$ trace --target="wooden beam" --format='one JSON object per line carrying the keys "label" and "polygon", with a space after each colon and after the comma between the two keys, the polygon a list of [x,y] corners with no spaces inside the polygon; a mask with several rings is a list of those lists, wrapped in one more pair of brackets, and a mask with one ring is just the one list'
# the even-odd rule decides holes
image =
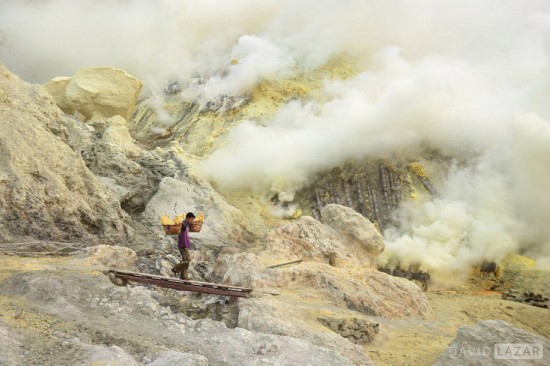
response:
{"label": "wooden beam", "polygon": [[109,270],[106,274],[111,275],[123,281],[123,283],[129,281],[154,285],[161,287],[170,288],[178,290],[227,296],[243,297],[247,297],[250,292],[252,292],[253,289],[234,286],[217,284],[188,280],[184,280],[168,277],[132,272]]}

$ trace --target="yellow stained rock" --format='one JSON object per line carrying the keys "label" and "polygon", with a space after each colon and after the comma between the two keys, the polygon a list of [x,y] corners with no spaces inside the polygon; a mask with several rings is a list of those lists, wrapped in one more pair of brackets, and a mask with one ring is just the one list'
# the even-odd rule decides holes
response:
{"label": "yellow stained rock", "polygon": [[416,162],[409,164],[410,169],[418,176],[422,178],[428,178],[428,176],[423,167],[420,163]]}
{"label": "yellow stained rock", "polygon": [[71,114],[75,111],[82,113],[87,119],[105,117],[120,116],[127,120],[131,117],[143,85],[141,81],[127,73],[123,70],[109,67],[81,68],[72,78],[67,77],[55,78],[44,84],[45,89],[53,96],[59,108],[65,112]]}

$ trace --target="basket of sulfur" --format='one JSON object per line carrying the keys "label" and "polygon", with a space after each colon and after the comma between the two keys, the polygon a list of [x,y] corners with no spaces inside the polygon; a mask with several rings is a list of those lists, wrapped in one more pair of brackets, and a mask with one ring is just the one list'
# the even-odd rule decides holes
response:
{"label": "basket of sulfur", "polygon": [[[185,214],[181,214],[176,216],[172,220],[167,214],[161,215],[161,223],[164,229],[166,235],[176,235],[180,234],[181,230],[182,223],[185,219]],[[193,222],[189,226],[189,232],[200,232],[204,221],[204,213],[199,213]]]}

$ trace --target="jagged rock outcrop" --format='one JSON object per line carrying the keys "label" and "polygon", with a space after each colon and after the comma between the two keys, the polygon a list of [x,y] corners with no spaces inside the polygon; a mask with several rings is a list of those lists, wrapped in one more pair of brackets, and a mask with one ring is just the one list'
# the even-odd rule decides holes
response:
{"label": "jagged rock outcrop", "polygon": [[[143,211],[145,205],[155,192],[161,178],[152,173],[150,169],[140,164],[141,160],[151,157],[154,153],[143,151],[134,141],[128,131],[126,122],[121,116],[114,116],[109,118],[95,120],[91,123],[100,136],[92,146],[87,146],[86,161],[89,167],[98,178],[119,200],[123,209],[130,214]],[[152,166],[162,166],[162,158],[152,159],[157,161]]]}
{"label": "jagged rock outcrop", "polygon": [[[349,340],[336,333],[328,326],[320,328],[318,317],[328,315],[334,307],[342,309],[339,314],[355,318],[359,317],[380,316],[391,318],[425,314],[428,310],[427,300],[419,287],[407,280],[393,277],[378,271],[370,266],[370,254],[362,247],[349,245],[338,232],[309,216],[282,223],[266,235],[266,249],[257,255],[252,253],[236,253],[230,250],[222,252],[218,257],[214,274],[223,277],[224,283],[254,288],[257,293],[279,293],[279,297],[264,296],[239,303],[238,326],[250,330],[300,338],[317,345],[341,351],[356,364],[364,364],[364,353]],[[302,263],[276,268],[267,268],[271,265],[303,258]],[[288,294],[301,294],[299,300]]]}
{"label": "jagged rock outcrop", "polygon": [[[384,316],[389,318],[424,314],[428,309],[427,300],[419,287],[408,280],[394,277],[378,271],[371,266],[371,253],[367,252],[364,246],[349,245],[347,239],[330,227],[321,223],[310,217],[303,217],[299,219],[283,223],[266,235],[266,249],[258,254],[248,253],[222,253],[218,258],[214,272],[219,276],[223,276],[224,283],[255,288],[290,289],[294,291],[314,291],[317,298],[367,315]],[[287,267],[267,268],[269,265],[286,262],[295,259],[303,259],[302,263]]]}
{"label": "jagged rock outcrop", "polygon": [[368,252],[374,255],[381,253],[385,247],[383,237],[373,224],[369,220],[358,213],[351,208],[334,204],[328,204],[321,211],[321,221],[334,229],[346,239],[362,247]]}
{"label": "jagged rock outcrop", "polygon": [[79,146],[71,136],[86,135],[86,127],[78,125],[76,121],[63,116],[48,93],[41,86],[26,84],[0,64],[0,241],[8,241],[24,237],[68,241],[95,241],[99,239],[119,243],[127,240],[127,230],[124,223],[126,216],[108,190],[103,187],[85,164],[82,158],[68,145]]}
{"label": "jagged rock outcrop", "polygon": [[76,111],[80,112],[87,119],[100,119],[118,115],[129,121],[143,85],[139,80],[122,70],[108,67],[82,68],[71,78],[64,77],[56,78],[43,85],[54,98],[58,106],[67,114],[72,114]]}
{"label": "jagged rock outcrop", "polygon": [[[257,294],[266,294],[257,298],[239,302],[238,327],[264,333],[295,337],[319,346],[328,348],[345,354],[346,358],[358,365],[369,364],[362,348],[329,327],[320,325],[318,318],[333,315],[336,308],[340,317],[359,318],[367,320],[372,316],[379,315],[392,318],[426,313],[428,309],[427,300],[419,288],[407,280],[399,279],[371,270],[360,273],[352,270],[347,271],[319,263],[303,263],[287,268],[267,269],[261,259],[249,253],[231,255],[232,267],[226,274],[224,282],[232,283],[251,284]],[[280,294],[270,297],[270,293]]]}
{"label": "jagged rock outcrop", "polygon": [[506,322],[498,320],[481,321],[474,325],[460,327],[455,339],[439,359],[435,362],[434,366],[484,365],[515,365],[550,365],[550,342],[542,337],[529,333]]}

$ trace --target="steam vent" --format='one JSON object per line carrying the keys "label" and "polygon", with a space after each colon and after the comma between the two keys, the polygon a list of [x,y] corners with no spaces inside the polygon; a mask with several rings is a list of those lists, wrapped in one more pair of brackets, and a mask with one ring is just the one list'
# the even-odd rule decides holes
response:
{"label": "steam vent", "polygon": [[0,0],[0,365],[110,366],[409,365],[550,365],[550,184],[550,6],[544,1],[523,2],[436,0],[397,3],[380,0],[176,1]]}

